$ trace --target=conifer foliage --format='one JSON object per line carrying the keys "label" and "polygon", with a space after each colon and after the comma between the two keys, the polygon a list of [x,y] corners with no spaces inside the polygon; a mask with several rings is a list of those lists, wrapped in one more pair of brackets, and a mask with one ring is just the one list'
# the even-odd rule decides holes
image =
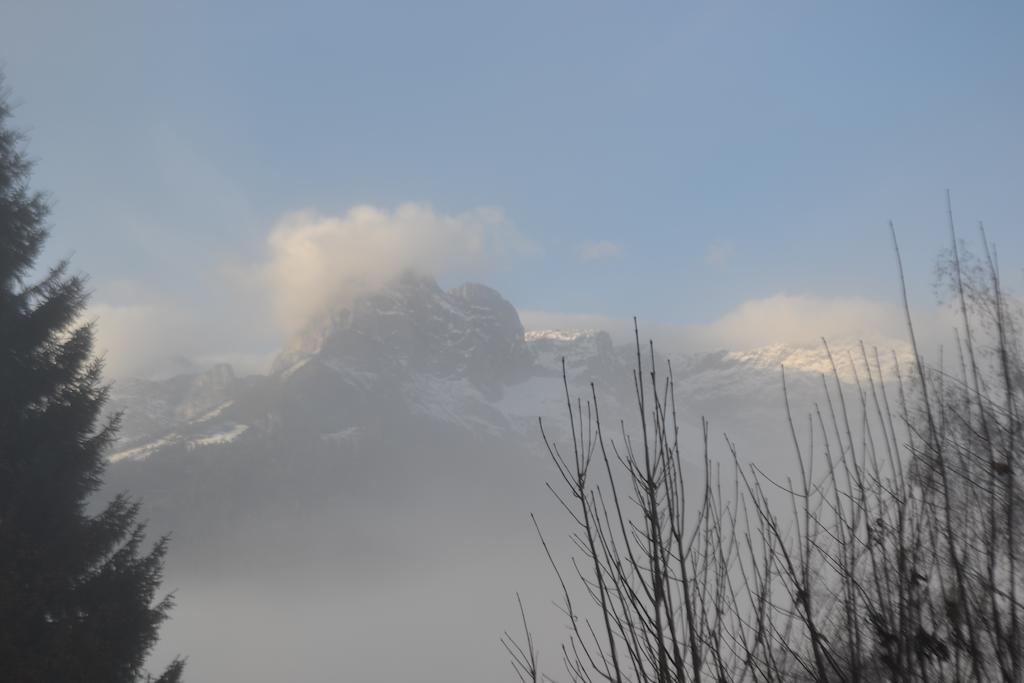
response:
{"label": "conifer foliage", "polygon": [[[88,298],[83,278],[70,273],[64,260],[33,282],[33,269],[47,236],[47,198],[29,188],[30,163],[23,152],[21,135],[10,126],[10,108],[0,79],[0,681],[152,681],[143,664],[171,607],[171,597],[157,597],[168,539],[162,538],[148,549],[137,502],[121,494],[94,516],[87,511],[88,498],[101,486],[106,452],[116,433],[117,419],[101,420],[101,410],[109,392],[101,377],[102,361],[93,355],[93,326],[79,322]],[[180,681],[183,663],[178,659],[155,681]]]}

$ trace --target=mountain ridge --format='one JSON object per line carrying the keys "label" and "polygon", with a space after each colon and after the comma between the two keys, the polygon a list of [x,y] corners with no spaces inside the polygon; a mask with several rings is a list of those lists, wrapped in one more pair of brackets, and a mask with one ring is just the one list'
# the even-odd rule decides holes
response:
{"label": "mountain ridge", "polygon": [[[112,460],[145,458],[171,444],[183,444],[193,450],[271,431],[284,419],[303,421],[301,412],[323,412],[322,419],[304,420],[311,428],[335,435],[376,423],[388,410],[423,416],[492,436],[524,435],[535,428],[536,418],[557,419],[564,413],[565,399],[561,376],[563,359],[571,393],[589,399],[591,383],[613,411],[631,411],[635,347],[617,344],[602,330],[525,330],[514,306],[492,288],[471,282],[445,291],[432,278],[407,271],[386,287],[362,294],[311,323],[278,354],[268,374],[238,378],[227,363],[161,380],[134,379],[115,384],[112,405],[124,412],[125,428]],[[781,367],[809,386],[832,374],[832,361],[825,347],[778,344],[744,351],[657,354],[658,373],[664,373],[670,360],[683,405],[694,410],[759,395],[766,401],[779,392]],[[913,360],[905,346],[876,358],[870,349],[866,367],[860,343],[844,342],[830,348],[840,379],[849,383],[861,379],[892,379]],[[323,410],[330,403],[341,410]]]}

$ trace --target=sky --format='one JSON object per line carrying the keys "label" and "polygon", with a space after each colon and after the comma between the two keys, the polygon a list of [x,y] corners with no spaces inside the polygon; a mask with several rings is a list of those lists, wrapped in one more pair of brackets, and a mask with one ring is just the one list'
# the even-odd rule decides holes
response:
{"label": "sky", "polygon": [[948,241],[944,192],[951,190],[958,227],[969,237],[983,220],[1012,286],[1019,287],[1024,256],[1024,47],[1024,8],[1019,3],[449,2],[93,2],[5,1],[0,9],[0,62],[36,167],[33,184],[53,197],[52,235],[45,262],[72,254],[74,266],[90,275],[101,343],[120,372],[133,372],[163,353],[258,359],[280,344],[315,309],[361,282],[376,282],[407,266],[430,271],[447,287],[471,278],[492,285],[521,310],[528,325],[620,321],[633,315],[657,325],[740,332],[713,338],[720,345],[766,343],[790,329],[857,332],[891,316],[899,292],[887,221],[897,225],[915,305],[930,305],[935,255]]}

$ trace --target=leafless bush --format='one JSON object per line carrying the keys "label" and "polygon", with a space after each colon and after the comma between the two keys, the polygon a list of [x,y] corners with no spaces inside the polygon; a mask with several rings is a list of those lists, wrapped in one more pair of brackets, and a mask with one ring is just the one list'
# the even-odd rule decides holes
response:
{"label": "leafless bush", "polygon": [[[561,646],[562,665],[570,681],[1022,681],[1019,529],[1022,379],[1019,328],[1002,287],[994,252],[982,233],[983,258],[965,267],[955,233],[944,273],[960,312],[955,371],[924,365],[907,306],[909,338],[917,361],[887,386],[878,350],[861,345],[853,385],[842,383],[833,359],[831,377],[822,376],[822,399],[799,430],[790,412],[783,368],[782,382],[796,459],[795,477],[777,483],[753,465],[744,465],[727,437],[725,465],[711,453],[707,423],[703,421],[703,476],[697,476],[681,452],[671,364],[659,375],[653,349],[642,348],[637,334],[635,382],[639,427],[634,437],[620,421],[614,437],[606,432],[594,386],[588,399],[573,399],[564,381],[572,444],[565,449],[543,436],[559,476],[551,490],[576,525],[572,540],[579,554],[567,562],[555,557],[542,534],[541,541],[559,582],[570,637]],[[526,642],[504,637],[514,668],[523,681],[553,680],[539,670],[537,650],[523,611]]]}

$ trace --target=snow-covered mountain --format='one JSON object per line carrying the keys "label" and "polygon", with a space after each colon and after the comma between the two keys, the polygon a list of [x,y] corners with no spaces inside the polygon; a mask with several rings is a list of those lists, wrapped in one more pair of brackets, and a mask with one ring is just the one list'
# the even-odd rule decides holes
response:
{"label": "snow-covered mountain", "polygon": [[[604,414],[616,421],[635,412],[633,376],[636,366],[635,348],[615,345],[608,333],[597,330],[525,330],[514,307],[493,289],[474,283],[444,292],[432,278],[407,273],[385,288],[364,295],[314,322],[279,354],[267,376],[237,378],[228,364],[159,380],[127,380],[115,386],[112,406],[125,414],[120,440],[113,461],[146,459],[173,446],[184,447],[194,459],[228,442],[275,439],[298,433],[336,443],[381,429],[400,429],[408,421],[432,423],[432,429],[461,431],[466,439],[495,438],[536,442],[538,416],[554,426],[565,420],[565,396],[561,378],[563,358],[572,396],[590,397],[593,382]],[[832,377],[831,362],[825,347],[774,346],[746,351],[670,354],[681,418],[694,424],[703,415],[738,427],[753,415],[781,415],[781,366],[788,372],[792,400],[800,406],[816,400],[822,374]],[[831,350],[842,381],[868,380],[867,366],[876,377],[894,378],[897,356],[907,368],[911,357],[903,345],[876,355],[868,348],[868,366],[859,344],[835,344]],[[657,357],[658,372],[666,372],[665,357]]]}
{"label": "snow-covered mountain", "polygon": [[277,357],[268,375],[238,379],[227,365],[161,380],[131,380],[115,385],[112,407],[124,412],[122,437],[112,461],[145,459],[172,445],[184,446],[199,458],[204,447],[239,439],[256,440],[297,431],[335,441],[410,419],[435,422],[434,428],[464,430],[470,437],[520,437],[526,420],[534,431],[538,415],[555,416],[565,400],[561,386],[561,359],[564,355],[574,388],[592,381],[611,386],[630,380],[629,357],[604,332],[525,332],[514,307],[494,290],[474,283],[445,292],[431,279],[409,273],[383,289],[364,295],[312,324]]}
{"label": "snow-covered mountain", "polygon": [[[598,330],[525,330],[514,307],[492,289],[474,283],[444,292],[431,278],[407,274],[385,288],[359,296],[316,321],[287,345],[266,375],[239,377],[226,365],[195,369],[169,377],[118,382],[110,407],[123,412],[123,429],[106,476],[110,492],[127,490],[143,499],[152,530],[173,532],[167,581],[180,588],[179,606],[160,647],[189,654],[192,675],[198,679],[277,680],[267,654],[252,654],[248,638],[234,638],[218,627],[226,615],[251,614],[237,629],[288,652],[353,664],[352,671],[374,671],[378,681],[402,679],[423,660],[460,673],[450,680],[503,680],[505,658],[495,638],[514,621],[509,600],[516,590],[546,599],[554,595],[546,560],[539,552],[529,515],[536,512],[556,553],[572,553],[565,517],[543,484],[557,477],[544,451],[536,419],[564,448],[568,443],[563,361],[571,396],[589,399],[594,385],[607,435],[619,440],[619,423],[635,430],[635,349]],[[743,456],[769,471],[792,461],[779,367],[784,364],[794,413],[806,412],[821,395],[821,373],[832,369],[823,349],[780,346],[741,352],[673,353],[655,358],[661,379],[671,359],[684,451],[701,473],[700,417],[709,417],[714,436],[727,430]],[[832,350],[845,382],[854,378],[850,358],[861,359],[857,344],[835,344]],[[362,661],[391,641],[402,643],[402,656],[419,658],[414,665],[389,655]],[[485,653],[492,645],[494,657],[480,656],[473,671],[458,654],[467,647]],[[435,646],[425,635],[447,634],[452,646]],[[885,353],[878,368],[889,378],[895,366]],[[320,625],[310,615],[324,612],[324,603],[332,606]],[[323,587],[309,593],[300,587],[317,580]],[[712,446],[726,456],[721,438]]]}
{"label": "snow-covered mountain", "polygon": [[[481,477],[500,477],[500,485],[541,491],[551,471],[537,424],[541,417],[548,437],[562,442],[569,437],[563,362],[571,398],[589,401],[595,390],[606,435],[621,440],[621,425],[634,434],[638,424],[634,381],[637,365],[636,347],[616,344],[605,331],[525,330],[514,307],[493,289],[472,283],[444,292],[433,279],[409,273],[383,288],[358,297],[313,323],[278,355],[269,374],[238,378],[227,364],[159,380],[132,380],[116,384],[110,408],[123,412],[122,436],[112,454],[111,486],[129,489],[145,498],[155,524],[190,543],[219,544],[254,519],[273,516],[277,525],[297,512],[314,518],[324,506],[335,508],[361,502],[373,487],[399,486],[406,501],[429,495],[419,484],[439,476],[451,487],[476,487]],[[726,431],[744,459],[777,474],[792,465],[792,444],[783,401],[781,366],[785,366],[790,401],[794,415],[808,414],[823,397],[822,374],[832,375],[826,349],[775,346],[742,352],[674,353],[654,358],[661,382],[671,361],[683,454],[702,464],[701,419],[710,420],[713,451],[727,455],[722,435]],[[909,367],[907,350],[871,355],[866,366],[858,344],[835,344],[830,351],[848,391],[855,391],[855,379],[893,379],[897,356]],[[644,350],[642,373],[649,382],[650,360]]]}

